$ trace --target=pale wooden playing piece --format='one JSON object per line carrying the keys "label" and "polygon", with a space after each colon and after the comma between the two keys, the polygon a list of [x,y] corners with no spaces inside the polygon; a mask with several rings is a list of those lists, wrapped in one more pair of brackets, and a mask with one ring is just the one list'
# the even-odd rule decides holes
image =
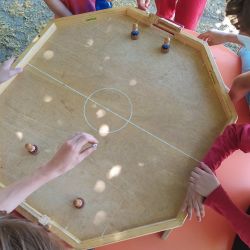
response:
{"label": "pale wooden playing piece", "polygon": [[133,23],[132,30],[133,31],[138,31],[138,23]]}
{"label": "pale wooden playing piece", "polygon": [[31,153],[35,151],[36,149],[34,145],[30,144],[25,144],[25,147],[27,151]]}
{"label": "pale wooden playing piece", "polygon": [[169,45],[171,40],[170,37],[166,37],[165,39],[164,37],[164,44],[168,44]]}

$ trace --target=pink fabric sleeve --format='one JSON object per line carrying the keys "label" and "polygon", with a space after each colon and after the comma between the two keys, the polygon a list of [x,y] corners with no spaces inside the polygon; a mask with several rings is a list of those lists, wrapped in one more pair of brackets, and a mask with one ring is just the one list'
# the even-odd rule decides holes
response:
{"label": "pink fabric sleeve", "polygon": [[[215,141],[213,145],[203,160],[210,168],[214,171],[220,166],[222,161],[235,151],[239,149],[246,153],[250,151],[250,124],[242,125],[238,125],[234,124],[227,127],[224,131]],[[226,218],[232,225],[234,230],[245,243],[250,247],[250,216],[245,213],[235,206],[235,205],[220,185],[219,187],[210,194],[205,200],[204,204],[211,207]]]}
{"label": "pink fabric sleeve", "polygon": [[206,205],[212,208],[222,215],[229,221],[232,226],[234,230],[245,243],[250,247],[250,216],[246,214],[246,213],[242,211],[235,205],[227,194],[221,186],[220,186],[212,192],[206,199],[204,203]]}
{"label": "pink fabric sleeve", "polygon": [[234,152],[234,151],[239,149],[246,153],[250,151],[250,124],[243,125],[239,125],[234,124],[227,126],[223,133],[217,138],[208,152],[202,161],[206,164],[214,171],[220,166],[222,161]]}
{"label": "pink fabric sleeve", "polygon": [[75,15],[84,13],[88,12],[95,11],[95,0],[61,0],[61,1],[71,12],[71,13]]}

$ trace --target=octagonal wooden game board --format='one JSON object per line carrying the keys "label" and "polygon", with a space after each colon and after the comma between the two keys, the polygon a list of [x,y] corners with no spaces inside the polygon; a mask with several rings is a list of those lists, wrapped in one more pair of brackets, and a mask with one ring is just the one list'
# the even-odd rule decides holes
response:
{"label": "octagonal wooden game board", "polygon": [[[0,180],[3,187],[29,174],[52,157],[60,144],[77,131],[85,131],[97,137],[100,143],[96,152],[71,172],[50,183],[33,194],[18,209],[25,217],[41,223],[68,243],[78,249],[95,247],[155,232],[174,228],[182,225],[185,215],[179,212],[185,193],[190,172],[200,161],[217,135],[222,131],[225,126],[236,119],[235,112],[226,92],[216,66],[206,44],[170,22],[132,8],[120,8],[85,14],[52,21],[41,35],[32,43],[18,60],[16,65],[24,67],[24,72],[10,81],[0,86]],[[24,146],[26,142],[38,145],[40,153],[33,157],[25,151]],[[171,46],[168,54],[161,53],[161,46],[165,37],[171,37]],[[138,40],[131,40],[130,35],[133,23],[138,23],[140,35]],[[85,201],[84,209],[75,209],[71,202],[77,197],[82,197]]]}

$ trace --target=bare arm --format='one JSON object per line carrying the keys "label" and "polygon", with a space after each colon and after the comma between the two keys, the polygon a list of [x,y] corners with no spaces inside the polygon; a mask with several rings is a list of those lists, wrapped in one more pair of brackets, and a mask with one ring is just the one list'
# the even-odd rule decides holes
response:
{"label": "bare arm", "polygon": [[52,159],[46,164],[42,166],[30,176],[25,177],[21,180],[14,183],[5,188],[0,190],[0,211],[5,211],[9,213],[15,209],[19,205],[31,194],[45,184],[50,181],[71,170],[72,169],[92,153],[96,147],[88,146],[84,151],[83,148],[87,143],[94,144],[98,144],[97,140],[92,136],[88,134],[83,133],[79,133],[73,137],[62,145],[62,146]]}
{"label": "bare arm", "polygon": [[44,0],[45,2],[54,14],[59,17],[71,16],[72,14],[68,8],[59,0]]}
{"label": "bare arm", "polygon": [[238,39],[237,35],[235,34],[230,33],[221,31],[214,29],[211,30],[206,32],[199,35],[198,38],[203,39],[201,40],[207,41],[210,46],[215,45],[222,44],[228,42],[235,43],[240,45],[243,46],[243,45]]}

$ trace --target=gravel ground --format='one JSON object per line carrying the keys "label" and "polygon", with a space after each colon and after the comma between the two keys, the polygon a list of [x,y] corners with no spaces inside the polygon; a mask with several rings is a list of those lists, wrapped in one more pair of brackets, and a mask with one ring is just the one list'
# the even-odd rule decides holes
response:
{"label": "gravel ground", "polygon": [[[18,56],[33,39],[41,29],[45,26],[49,19],[53,18],[53,15],[42,0],[0,0],[0,60],[1,62],[12,55]],[[211,28],[215,28],[228,31],[233,30],[227,18],[224,18],[225,0],[209,0],[197,30],[199,32],[203,32]],[[135,0],[113,0],[114,6],[123,6],[128,5],[135,6]],[[151,12],[155,12],[155,6],[153,0],[150,9]],[[235,46],[229,45],[230,48],[235,49]]]}

